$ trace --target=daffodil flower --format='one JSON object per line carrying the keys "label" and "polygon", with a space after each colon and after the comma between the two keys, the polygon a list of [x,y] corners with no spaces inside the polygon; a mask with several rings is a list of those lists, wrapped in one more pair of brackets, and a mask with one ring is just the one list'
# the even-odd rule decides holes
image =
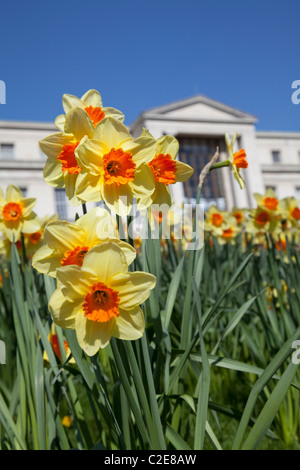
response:
{"label": "daffodil flower", "polygon": [[240,174],[240,168],[248,168],[248,163],[246,160],[246,153],[244,149],[240,149],[238,152],[234,153],[234,146],[238,135],[236,132],[231,140],[228,133],[225,134],[225,140],[228,152],[228,162],[232,172],[235,178],[239,184],[242,190],[245,186],[245,182]]}
{"label": "daffodil flower", "polygon": [[144,137],[133,139],[130,135],[125,125],[112,117],[105,117],[98,125],[95,131],[93,139],[86,139],[79,144],[76,150],[76,155],[82,170],[76,181],[76,196],[84,201],[96,202],[102,199],[108,207],[117,214],[125,215],[130,212],[134,199],[146,201],[149,206],[151,202],[151,196],[155,188],[154,182],[151,177],[151,169],[145,164],[154,156],[155,142],[151,139]]}
{"label": "daffodil flower", "polygon": [[272,188],[268,188],[265,193],[265,194],[254,193],[254,197],[257,203],[257,205],[262,207],[270,211],[273,211],[278,212],[280,208],[280,202],[277,198]]}
{"label": "daffodil flower", "polygon": [[144,272],[128,272],[128,266],[122,248],[114,243],[105,243],[92,248],[86,255],[81,266],[68,266],[57,269],[57,288],[52,295],[49,302],[49,309],[54,322],[63,328],[75,329],[79,346],[90,356],[95,355],[100,348],[104,348],[109,342],[112,337],[128,340],[134,340],[139,338],[143,335],[145,326],[144,317],[140,305],[150,296],[150,290],[155,287],[156,278],[151,274]]}
{"label": "daffodil flower", "polygon": [[151,197],[154,204],[163,205],[170,207],[172,203],[169,185],[186,181],[194,172],[193,168],[186,164],[177,160],[176,159],[179,148],[179,143],[175,137],[168,135],[163,136],[156,140],[154,138],[149,132],[144,129],[141,137],[153,139],[156,143],[155,155],[148,164],[155,182],[155,190]]}
{"label": "daffodil flower", "polygon": [[84,258],[91,248],[110,240],[119,245],[123,250],[127,264],[130,265],[135,258],[136,254],[135,250],[127,243],[120,240],[115,236],[114,229],[109,212],[104,209],[95,207],[86,214],[81,217],[73,224],[66,221],[57,221],[49,222],[45,229],[44,236],[45,244],[36,251],[33,257],[32,262],[33,267],[42,273],[55,277],[57,268],[73,265],[82,266]]}
{"label": "daffodil flower", "polygon": [[33,208],[36,203],[36,198],[24,198],[24,197],[20,189],[14,185],[8,185],[5,198],[1,187],[0,190],[0,229],[11,242],[14,240],[15,242],[20,239],[21,233],[26,234],[34,233],[40,229],[40,222],[38,216],[33,212]]}
{"label": "daffodil flower", "polygon": [[77,160],[75,150],[83,138],[92,138],[95,132],[95,128],[85,112],[82,108],[74,108],[67,114],[65,122],[65,132],[55,133],[41,140],[39,143],[41,149],[45,154],[48,157],[43,171],[44,180],[51,186],[59,188],[65,188],[66,194],[72,206],[77,206],[83,202],[75,196],[75,188],[76,180],[81,171],[81,168]]}
{"label": "daffodil flower", "polygon": [[[123,122],[124,118],[124,114],[120,111],[114,108],[110,107],[103,107],[102,98],[100,94],[97,90],[90,89],[80,98],[70,94],[64,94],[62,100],[63,108],[66,114],[72,109],[77,107],[81,108],[86,112],[94,127],[96,127],[103,118],[107,116],[111,116]],[[58,129],[65,132],[65,114],[60,114],[55,120],[55,124]]]}

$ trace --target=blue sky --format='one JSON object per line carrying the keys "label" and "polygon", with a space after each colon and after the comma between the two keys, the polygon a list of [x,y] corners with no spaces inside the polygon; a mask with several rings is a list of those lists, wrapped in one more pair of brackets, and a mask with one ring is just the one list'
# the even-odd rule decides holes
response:
{"label": "blue sky", "polygon": [[300,105],[294,105],[291,100],[293,80],[300,80],[300,4],[299,0],[181,0],[109,0],[65,0],[45,2],[29,0],[2,2],[0,14],[0,79],[6,82],[6,105],[0,105],[0,120],[52,121],[62,112],[61,101],[64,92],[81,96],[87,89],[96,88],[101,92],[105,106],[112,106],[124,111],[127,126],[144,110],[192,96],[198,93],[258,116],[257,128],[262,130],[300,131]]}

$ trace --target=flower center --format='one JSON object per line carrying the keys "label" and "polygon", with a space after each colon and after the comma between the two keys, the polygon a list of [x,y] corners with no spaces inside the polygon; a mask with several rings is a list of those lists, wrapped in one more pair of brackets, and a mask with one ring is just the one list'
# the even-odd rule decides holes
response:
{"label": "flower center", "polygon": [[277,207],[278,206],[278,202],[277,198],[267,197],[266,199],[265,197],[263,202],[266,208],[270,210],[275,210]]}
{"label": "flower center", "polygon": [[223,232],[222,236],[225,238],[231,238],[233,234],[233,229],[231,228],[227,228],[229,229],[224,229]]}
{"label": "flower center", "polygon": [[266,212],[260,212],[256,217],[255,219],[256,223],[260,225],[264,225],[268,222],[270,221],[270,217],[268,213]]}
{"label": "flower center", "polygon": [[63,146],[62,150],[58,156],[58,160],[62,163],[62,170],[63,172],[68,171],[69,174],[76,174],[80,173],[81,169],[78,165],[77,162],[75,155],[75,151],[79,143],[80,142],[76,142],[74,143],[70,143]]}
{"label": "flower center", "polygon": [[167,185],[175,183],[176,163],[169,154],[159,154],[154,157],[148,164],[153,174],[156,181],[163,183]]}
{"label": "flower center", "polygon": [[300,220],[300,208],[296,207],[296,209],[295,207],[291,213],[291,215],[294,219],[299,220]]}
{"label": "flower center", "polygon": [[30,234],[29,235],[29,239],[32,244],[37,244],[40,240],[42,236],[42,232],[40,231]]}
{"label": "flower center", "polygon": [[76,265],[81,267],[85,256],[88,251],[89,251],[89,247],[85,246],[79,247],[81,246],[78,246],[74,248],[76,249],[65,251],[64,256],[61,260],[61,265],[64,266],[72,265]]}
{"label": "flower center", "polygon": [[248,163],[246,160],[246,154],[244,149],[241,149],[233,155],[233,163],[238,169],[241,168],[248,168]]}
{"label": "flower center", "polygon": [[105,114],[102,108],[101,107],[97,107],[89,106],[85,108],[84,108],[91,120],[94,126],[95,128],[99,122],[105,117]]}
{"label": "flower center", "polygon": [[238,212],[235,212],[233,215],[235,218],[238,224],[240,224],[242,222],[243,218],[243,217],[242,213]]}
{"label": "flower center", "polygon": [[223,221],[223,216],[220,214],[214,213],[212,216],[212,224],[217,227],[221,225]]}
{"label": "flower center", "polygon": [[8,202],[3,208],[2,213],[3,217],[6,221],[10,221],[14,222],[19,220],[22,215],[22,208],[21,204],[12,202]]}
{"label": "flower center", "polygon": [[121,148],[117,149],[112,148],[109,153],[103,156],[104,174],[105,184],[112,184],[116,183],[117,185],[124,184],[134,180],[134,175],[136,166],[132,158],[132,154],[128,152],[124,152]]}
{"label": "flower center", "polygon": [[92,286],[90,290],[85,297],[83,305],[84,314],[89,320],[96,321],[102,323],[108,322],[113,318],[119,317],[119,309],[118,305],[120,301],[117,290],[115,291],[104,284],[105,283],[100,282]]}

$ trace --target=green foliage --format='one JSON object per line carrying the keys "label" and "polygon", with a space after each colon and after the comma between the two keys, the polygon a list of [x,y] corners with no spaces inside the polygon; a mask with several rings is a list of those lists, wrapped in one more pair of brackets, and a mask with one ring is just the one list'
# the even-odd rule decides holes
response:
{"label": "green foliage", "polygon": [[[184,252],[169,240],[162,256],[160,240],[144,240],[134,267],[155,274],[158,278],[156,288],[142,307],[146,321],[145,335],[139,340],[130,342],[113,339],[109,346],[90,359],[78,345],[74,331],[56,328],[62,358],[57,358],[48,337],[52,322],[48,309],[48,301],[55,287],[55,280],[33,270],[29,262],[20,260],[16,248],[12,245],[11,262],[1,264],[2,286],[0,290],[0,334],[6,345],[6,365],[0,365],[0,445],[2,449],[196,449],[280,449],[299,448],[300,368],[292,362],[292,342],[300,338],[300,255],[296,245],[288,244],[286,253],[279,252],[269,239],[267,249],[255,247],[238,237],[235,245],[219,246],[215,240],[207,241],[201,250]],[[72,418],[72,427],[65,427],[63,419],[66,415]],[[66,340],[71,351],[65,349]]]}

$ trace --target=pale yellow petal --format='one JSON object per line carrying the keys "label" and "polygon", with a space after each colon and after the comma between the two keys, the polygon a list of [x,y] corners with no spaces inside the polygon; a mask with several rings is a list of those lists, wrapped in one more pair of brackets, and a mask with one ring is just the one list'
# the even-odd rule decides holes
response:
{"label": "pale yellow petal", "polygon": [[127,272],[128,268],[126,258],[120,246],[110,241],[110,242],[105,243],[98,245],[90,250],[85,256],[84,261],[83,259],[82,269],[87,269],[91,272],[93,272],[100,281],[104,283],[117,273],[123,273]]}
{"label": "pale yellow petal", "polygon": [[66,251],[71,250],[77,247],[85,244],[86,238],[86,233],[84,229],[74,224],[70,223],[66,221],[54,221],[48,223],[45,229],[44,236],[45,243],[53,250],[63,255]]}
{"label": "pale yellow petal", "polygon": [[76,189],[75,189],[77,197],[82,200],[88,202],[97,202],[102,200],[101,189],[101,179],[99,176],[95,176],[87,172],[82,171],[78,176],[76,180]]}
{"label": "pale yellow petal", "polygon": [[83,107],[84,105],[80,99],[74,95],[68,94],[64,94],[62,100],[63,108],[65,112],[66,113],[67,113],[72,109],[76,107]]}
{"label": "pale yellow petal", "polygon": [[31,212],[29,216],[27,216],[23,221],[22,233],[34,233],[40,230],[41,226],[41,222],[38,216],[33,212]]}
{"label": "pale yellow petal", "polygon": [[119,215],[124,216],[129,214],[132,207],[133,201],[133,196],[132,187],[128,184],[120,184],[119,186],[116,184],[104,184],[102,190],[102,195],[105,202],[108,208],[112,210],[114,213]]}
{"label": "pale yellow petal", "polygon": [[110,107],[104,107],[102,109],[105,114],[105,116],[110,116],[121,121],[122,122],[124,121],[125,117],[123,113],[117,109]]}
{"label": "pale yellow petal", "polygon": [[34,254],[32,260],[32,265],[36,270],[40,272],[48,275],[52,277],[56,277],[56,269],[61,267],[61,259],[51,248],[46,245],[42,245]]}
{"label": "pale yellow petal", "polygon": [[92,356],[96,354],[100,348],[106,347],[110,340],[114,329],[115,324],[115,320],[113,318],[111,321],[103,323],[99,322],[95,322],[86,318],[83,314],[77,316],[76,321],[76,334],[79,345],[84,350],[87,355]]}
{"label": "pale yellow petal", "polygon": [[81,102],[85,104],[86,107],[92,106],[95,107],[101,107],[102,109],[102,98],[100,94],[97,90],[91,89],[90,88],[81,98]]}
{"label": "pale yellow petal", "polygon": [[89,138],[93,138],[94,132],[94,127],[89,117],[86,112],[81,108],[77,107],[72,109],[66,114],[65,123],[65,132],[73,134],[78,141],[80,141],[86,136]]}
{"label": "pale yellow petal", "polygon": [[57,285],[68,300],[73,301],[81,299],[83,300],[89,290],[98,280],[94,273],[82,269],[78,266],[73,265],[71,266],[64,266],[57,269],[56,273]]}
{"label": "pale yellow petal", "polygon": [[56,324],[63,328],[75,329],[76,318],[82,310],[82,300],[75,301],[77,302],[67,300],[62,293],[60,289],[56,289],[52,295],[49,301],[48,307],[53,320]]}
{"label": "pale yellow petal", "polygon": [[133,310],[127,311],[120,309],[119,314],[115,322],[115,325],[112,336],[125,340],[135,340],[143,336],[145,328],[145,322],[143,313],[140,307],[135,307]]}
{"label": "pale yellow petal", "polygon": [[98,140],[93,139],[89,139],[79,144],[76,150],[76,154],[79,162],[79,165],[92,175],[99,176],[103,170],[103,155],[108,154],[109,150],[105,144]]}
{"label": "pale yellow petal", "polygon": [[[154,193],[153,194],[153,204],[164,207],[171,207],[172,203],[170,192],[167,186],[163,183],[157,182],[156,180],[156,188]],[[162,213],[165,210],[161,210]]]}
{"label": "pale yellow petal", "polygon": [[152,196],[154,192],[156,187],[154,178],[151,169],[147,165],[141,165],[138,170],[135,171],[134,181],[131,183],[133,192],[133,197],[138,200],[138,204],[144,206],[145,208],[149,206],[152,202]]}
{"label": "pale yellow petal", "polygon": [[125,310],[129,310],[141,304],[148,298],[150,294],[150,290],[155,287],[156,279],[152,274],[144,272],[128,272],[126,273],[119,273],[114,275],[110,282],[110,287],[118,292],[120,298],[120,302],[119,307]]}
{"label": "pale yellow petal", "polygon": [[64,131],[65,121],[65,114],[61,114],[56,117],[54,123],[55,121],[55,125],[57,128],[58,129],[63,132]]}
{"label": "pale yellow petal", "polygon": [[45,181],[51,186],[57,187],[60,188],[64,187],[64,176],[62,171],[62,167],[61,163],[57,163],[57,161],[54,161],[49,158],[48,157],[43,170],[43,176]]}
{"label": "pale yellow petal", "polygon": [[74,135],[72,134],[68,134],[61,132],[59,133],[55,133],[48,136],[40,141],[39,140],[39,145],[43,153],[49,158],[57,162],[57,158],[63,149],[64,145],[70,144],[75,142]]}
{"label": "pale yellow petal", "polygon": [[106,145],[109,150],[113,148],[117,148],[121,147],[122,142],[131,139],[129,132],[125,125],[119,120],[108,116],[101,120],[96,128],[94,138],[100,141]]}
{"label": "pale yellow petal", "polygon": [[23,209],[23,216],[26,217],[29,215],[36,203],[36,199],[34,198],[23,198],[21,202]]}
{"label": "pale yellow petal", "polygon": [[176,158],[179,148],[179,144],[176,138],[172,136],[168,135],[160,137],[157,141],[158,147],[158,153],[164,154],[164,155],[168,154],[174,159]]}
{"label": "pale yellow petal", "polygon": [[17,202],[23,199],[24,197],[23,193],[22,192],[17,186],[13,185],[9,185],[7,188],[6,193],[6,198],[7,202]]}
{"label": "pale yellow petal", "polygon": [[176,161],[176,166],[175,181],[178,182],[183,182],[185,181],[193,175],[194,171],[194,169],[190,166],[182,162],[178,161]]}

